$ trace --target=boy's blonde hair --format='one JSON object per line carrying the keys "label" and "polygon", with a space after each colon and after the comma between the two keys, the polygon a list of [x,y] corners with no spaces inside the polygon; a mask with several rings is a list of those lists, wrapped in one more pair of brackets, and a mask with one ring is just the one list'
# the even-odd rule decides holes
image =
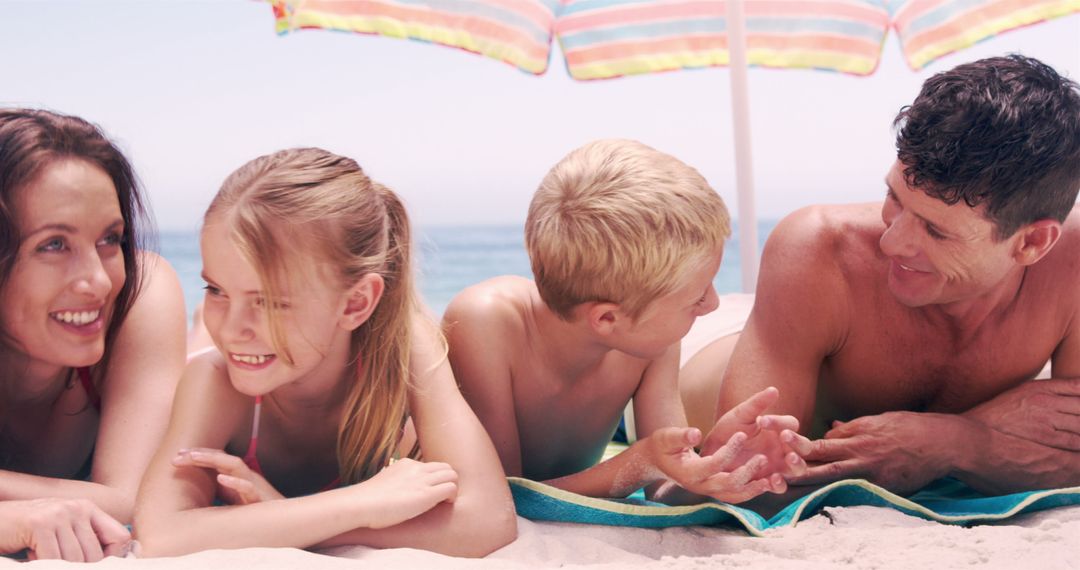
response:
{"label": "boy's blonde hair", "polygon": [[557,315],[568,320],[575,305],[593,301],[618,303],[632,318],[638,318],[651,301],[670,292],[678,285],[689,264],[721,248],[730,231],[729,215],[721,198],[696,170],[675,158],[634,140],[598,140],[572,151],[549,171],[531,201],[525,228],[526,244],[540,297]]}
{"label": "boy's blonde hair", "polygon": [[396,449],[405,422],[409,373],[411,319],[417,307],[412,278],[409,221],[402,203],[392,191],[368,178],[355,161],[315,147],[281,151],[251,160],[228,177],[206,213],[204,223],[228,223],[234,242],[258,272],[266,299],[265,308],[275,348],[286,362],[293,365],[275,301],[291,275],[296,275],[301,255],[313,260],[321,267],[329,267],[343,289],[353,286],[364,274],[379,273],[386,285],[375,311],[351,336],[351,361],[356,379],[348,391],[339,430],[337,452],[341,481],[347,484],[370,478],[386,465]]}

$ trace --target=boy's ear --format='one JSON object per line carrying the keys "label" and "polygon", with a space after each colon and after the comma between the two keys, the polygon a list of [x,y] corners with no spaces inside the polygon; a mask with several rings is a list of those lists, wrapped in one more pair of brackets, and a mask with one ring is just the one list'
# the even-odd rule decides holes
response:
{"label": "boy's ear", "polygon": [[1019,264],[1027,266],[1033,264],[1043,258],[1052,248],[1061,236],[1062,232],[1062,224],[1056,220],[1050,219],[1043,219],[1032,223],[1020,229],[1014,257]]}
{"label": "boy's ear", "polygon": [[583,304],[581,310],[590,329],[602,336],[607,336],[613,333],[623,317],[618,304],[609,302],[589,302]]}
{"label": "boy's ear", "polygon": [[382,276],[374,273],[368,273],[361,277],[346,293],[345,306],[340,319],[340,325],[345,329],[351,331],[356,329],[369,319],[380,301],[385,285]]}

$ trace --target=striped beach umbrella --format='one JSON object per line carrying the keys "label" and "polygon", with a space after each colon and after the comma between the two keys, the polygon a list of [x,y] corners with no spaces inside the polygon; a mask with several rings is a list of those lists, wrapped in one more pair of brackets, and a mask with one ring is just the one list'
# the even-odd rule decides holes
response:
{"label": "striped beach umbrella", "polygon": [[[666,70],[729,65],[728,3],[722,0],[272,0],[278,33],[310,28],[329,29],[420,40],[450,46],[504,61],[532,74],[542,74],[548,69],[552,38],[559,40],[570,76],[580,80],[601,79]],[[818,68],[866,76],[876,69],[887,30],[894,29],[909,65],[918,70],[940,57],[1009,30],[1080,11],[1080,0],[744,0],[747,57],[749,65],[784,68]]]}
{"label": "striped beach umbrella", "polygon": [[752,291],[756,282],[758,251],[752,186],[746,67],[813,68],[866,76],[876,70],[887,33],[894,29],[910,68],[921,69],[936,59],[999,33],[1080,11],[1079,0],[377,0],[269,0],[274,10],[277,31],[282,34],[301,29],[324,29],[414,39],[453,47],[501,60],[531,74],[543,74],[549,66],[552,39],[559,41],[569,75],[583,81],[679,69],[730,65],[734,115],[738,209],[744,291]]}

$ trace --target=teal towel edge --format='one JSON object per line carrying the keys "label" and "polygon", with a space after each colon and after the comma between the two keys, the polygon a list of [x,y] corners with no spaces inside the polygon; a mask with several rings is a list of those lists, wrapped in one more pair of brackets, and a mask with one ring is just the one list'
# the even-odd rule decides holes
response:
{"label": "teal towel edge", "polygon": [[[950,498],[948,492],[935,492],[934,486],[909,498],[901,497],[865,480],[857,479],[834,482],[796,500],[771,518],[766,519],[752,510],[721,502],[713,502],[684,506],[670,506],[643,500],[617,500],[586,497],[523,478],[509,477],[508,481],[520,516],[534,520],[538,520],[651,528],[697,525],[711,526],[737,524],[753,535],[760,536],[769,529],[795,526],[800,521],[829,506],[876,506],[892,508],[910,515],[949,524],[970,524],[1003,520],[1021,513],[1062,506],[1080,504],[1080,487],[1035,491],[992,497],[970,497],[970,491],[961,499]],[[948,489],[950,484],[947,480],[941,487]]]}

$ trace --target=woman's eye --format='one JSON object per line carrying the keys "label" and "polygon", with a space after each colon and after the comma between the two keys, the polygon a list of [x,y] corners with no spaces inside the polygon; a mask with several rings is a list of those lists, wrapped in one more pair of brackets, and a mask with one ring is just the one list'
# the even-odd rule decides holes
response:
{"label": "woman's eye", "polygon": [[125,240],[125,236],[119,232],[115,232],[107,235],[98,242],[98,247],[105,246],[117,246],[123,244]]}
{"label": "woman's eye", "polygon": [[62,238],[56,237],[45,241],[38,246],[37,251],[42,252],[59,252],[66,249],[66,243]]}
{"label": "woman's eye", "polygon": [[206,292],[206,294],[211,296],[218,297],[222,295],[221,291],[218,287],[208,284],[206,284],[203,288]]}

